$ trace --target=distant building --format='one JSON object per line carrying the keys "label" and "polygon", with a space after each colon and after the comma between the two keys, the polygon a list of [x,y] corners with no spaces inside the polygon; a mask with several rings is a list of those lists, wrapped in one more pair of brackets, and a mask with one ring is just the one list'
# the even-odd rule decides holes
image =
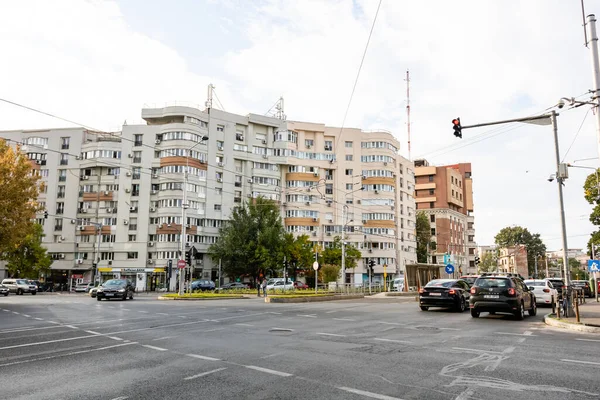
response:
{"label": "distant building", "polygon": [[527,255],[527,247],[524,245],[517,245],[509,247],[501,248],[498,251],[498,262],[499,272],[508,273],[515,273],[527,278],[529,277]]}

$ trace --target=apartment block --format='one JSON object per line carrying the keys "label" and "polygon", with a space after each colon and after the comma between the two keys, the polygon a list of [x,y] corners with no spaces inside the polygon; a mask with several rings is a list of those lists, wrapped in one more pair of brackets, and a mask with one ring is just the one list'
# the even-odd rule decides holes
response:
{"label": "apartment block", "polygon": [[528,257],[527,246],[523,245],[517,245],[498,249],[498,266],[499,272],[518,274],[525,278],[529,278],[527,255]]}
{"label": "apartment block", "polygon": [[[218,239],[219,229],[234,207],[261,195],[278,202],[287,232],[306,234],[322,247],[330,246],[335,236],[342,236],[361,250],[363,258],[354,271],[347,271],[346,281],[362,282],[366,276],[365,261],[372,257],[376,262],[376,279],[381,276],[385,265],[389,276],[401,273],[405,264],[416,262],[414,176],[413,164],[399,155],[399,143],[389,131],[366,132],[359,129],[326,127],[322,124],[298,122],[252,114],[242,116],[211,108],[204,110],[180,106],[142,109],[145,124],[123,126],[122,131],[113,133],[95,132],[81,128],[5,131],[0,136],[22,144],[21,149],[32,161],[32,172],[41,175],[46,187],[39,200],[48,212],[48,220],[41,213],[36,220],[44,226],[44,244],[53,258],[52,273],[46,278],[56,283],[92,280],[97,272],[102,278],[125,277],[136,281],[138,287],[151,290],[167,281],[165,266],[172,262],[174,271],[181,247],[182,224],[186,225],[186,249],[195,248],[194,277],[216,280],[218,268],[207,255],[208,247]],[[186,218],[182,219],[182,207],[186,207]],[[0,277],[6,276],[0,262]],[[176,279],[169,279],[173,290]],[[186,186],[183,179],[186,171],[188,176]],[[183,189],[188,199],[183,203]]]}
{"label": "apartment block", "polygon": [[422,211],[428,216],[431,226],[431,236],[438,246],[430,252],[430,262],[434,264],[444,264],[444,255],[449,255],[454,266],[460,271],[471,274],[478,272],[475,263],[476,249],[473,204],[473,187],[471,167],[471,163],[464,163],[442,166],[432,166],[425,160],[415,160],[415,167],[416,183],[415,190],[415,199],[418,211]]}

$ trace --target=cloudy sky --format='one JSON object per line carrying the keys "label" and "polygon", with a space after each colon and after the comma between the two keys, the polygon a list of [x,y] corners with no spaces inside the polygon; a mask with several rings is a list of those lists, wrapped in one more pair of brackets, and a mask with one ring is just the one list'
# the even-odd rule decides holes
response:
{"label": "cloudy sky", "polygon": [[[0,1],[0,97],[49,112],[102,130],[118,130],[123,121],[139,122],[141,107],[176,101],[204,104],[207,84],[212,83],[225,110],[242,114],[267,112],[280,95],[285,97],[287,118],[340,126],[379,0],[124,0],[112,1],[74,0]],[[452,136],[451,119],[460,116],[463,125],[534,115],[550,108],[563,96],[587,100],[592,85],[591,54],[585,45],[579,1],[548,0],[508,1],[409,1],[383,0],[368,52],[345,125],[366,129],[383,128],[393,131],[402,143],[402,153],[407,156],[405,72],[411,70],[412,158],[426,158],[432,165],[472,162],[475,194],[476,238],[479,244],[491,244],[496,233],[506,225],[521,225],[541,234],[549,249],[561,249],[557,186],[546,179],[555,171],[552,128],[519,124],[464,130],[462,141]],[[570,110],[562,109],[558,120],[562,159],[580,166],[598,167],[595,116],[588,106]],[[565,192],[569,248],[584,246],[593,227],[586,218],[592,208],[583,200],[582,185],[590,169],[571,169]],[[0,102],[0,130],[65,126],[69,124]],[[600,0],[586,0],[586,12],[600,14]]]}

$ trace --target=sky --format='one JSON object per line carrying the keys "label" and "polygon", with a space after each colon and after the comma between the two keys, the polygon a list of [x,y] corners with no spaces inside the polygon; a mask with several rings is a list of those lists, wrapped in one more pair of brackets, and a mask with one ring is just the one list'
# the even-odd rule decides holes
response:
{"label": "sky", "polygon": [[[9,0],[0,2],[0,98],[32,107],[100,130],[117,131],[123,123],[141,123],[141,108],[175,102],[203,105],[211,82],[224,109],[228,112],[265,114],[282,95],[288,119],[324,123],[331,126],[341,126],[379,0],[126,0],[110,1],[88,0]],[[463,126],[535,115],[550,110],[561,97],[575,97],[586,102],[593,87],[591,52],[585,45],[579,1],[546,0],[512,1],[474,0],[451,2],[446,0],[412,1],[383,0],[344,127],[391,130],[401,142],[401,153],[407,158],[406,71],[410,70],[411,159],[426,158],[432,166],[472,162],[476,240],[481,245],[493,244],[495,234],[505,226],[520,225],[541,236],[550,251],[562,248],[557,184],[547,180],[556,170],[552,127],[518,123],[463,130],[463,139],[453,137],[451,119],[460,116]],[[559,110],[558,124],[561,161],[588,168],[572,168],[564,187],[568,248],[583,248],[594,228],[587,219],[592,207],[583,199],[583,182],[598,164],[596,117],[589,106]],[[0,101],[0,130],[74,126]],[[586,0],[586,14],[600,14],[600,0]]]}

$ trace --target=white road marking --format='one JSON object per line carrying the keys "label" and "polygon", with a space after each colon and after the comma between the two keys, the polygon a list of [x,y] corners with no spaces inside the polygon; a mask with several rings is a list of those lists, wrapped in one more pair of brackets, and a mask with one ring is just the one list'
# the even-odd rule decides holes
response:
{"label": "white road marking", "polygon": [[65,327],[73,329],[80,329],[72,325],[62,325]]}
{"label": "white road marking", "polygon": [[347,335],[339,334],[327,333],[317,332],[316,335],[330,336],[339,337],[344,337]]}
{"label": "white road marking", "polygon": [[392,322],[380,321],[375,321],[375,323],[390,325],[400,326],[404,326],[406,324]]}
{"label": "white road marking", "polygon": [[167,316],[170,314],[166,313],[157,313],[157,315],[163,315]]}
{"label": "white road marking", "polygon": [[338,312],[341,310],[330,310],[332,311],[327,311],[326,314],[329,314]]}
{"label": "white road marking", "polygon": [[566,362],[583,364],[594,365],[600,366],[600,362],[582,361],[578,360],[562,359],[560,361]]}
{"label": "white road marking", "polygon": [[89,333],[95,335],[102,335],[104,334],[94,331],[90,330],[86,330],[83,332]]}
{"label": "white road marking", "polygon": [[153,341],[164,340],[175,337],[176,336],[164,336],[166,337],[162,337],[154,339],[153,340]]}
{"label": "white road marking", "polygon": [[243,323],[236,323],[235,325],[241,326],[254,327],[255,325]]}
{"label": "white road marking", "polygon": [[12,313],[15,314],[19,315],[21,313],[13,311]]}
{"label": "white road marking", "polygon": [[262,372],[284,377],[289,377],[294,375],[284,372],[274,370],[260,367],[256,366],[248,365],[250,366],[244,366],[247,368]]}
{"label": "white road marking", "polygon": [[345,318],[333,318],[334,320],[341,321],[348,321],[353,322],[357,321],[355,319]]}
{"label": "white road marking", "polygon": [[524,334],[526,336],[531,336],[532,334],[532,332],[530,331],[525,331]]}
{"label": "white road marking", "polygon": [[125,400],[129,398],[128,396],[119,396],[121,397],[117,397],[110,400]]}
{"label": "white road marking", "polygon": [[474,390],[470,388],[467,388],[466,390],[459,394],[460,395],[456,397],[455,400],[469,400],[474,393]]}
{"label": "white road marking", "polygon": [[31,318],[30,317],[32,316],[25,314],[22,315],[25,317]]}
{"label": "white road marking", "polygon": [[600,339],[576,339],[574,340],[583,341],[598,342],[600,342]]}
{"label": "white road marking", "polygon": [[282,332],[291,332],[294,330],[292,329],[286,328],[282,328],[272,327],[274,328],[270,328],[269,331]]}
{"label": "white road marking", "polygon": [[10,312],[10,310],[6,309],[1,309],[6,312]]}
{"label": "white road marking", "polygon": [[440,327],[436,329],[443,330],[447,330],[460,331],[460,329],[458,328],[452,328]]}
{"label": "white road marking", "polygon": [[194,354],[186,354],[186,356],[199,359],[210,361],[220,361],[220,359],[211,357]]}
{"label": "white road marking", "polygon": [[122,308],[121,309],[121,310],[126,311],[132,311],[130,309]]}
{"label": "white road marking", "polygon": [[171,328],[169,327],[188,325],[201,323],[209,321],[207,320],[201,320],[199,321],[185,322],[181,323],[164,325],[152,327],[144,328],[140,328],[121,331],[107,333],[104,335],[114,335],[118,334],[136,332],[150,330],[165,328]]}
{"label": "white road marking", "polygon": [[146,313],[146,314],[150,312],[146,311],[137,311],[140,313]]}
{"label": "white road marking", "polygon": [[36,320],[43,321],[43,319],[38,317],[33,318]]}
{"label": "white road marking", "polygon": [[0,334],[11,333],[29,331],[39,330],[48,329],[53,329],[60,328],[63,326],[51,325],[53,326],[40,327],[36,328],[30,327],[23,328],[19,328],[4,330],[0,331]]}
{"label": "white road marking", "polygon": [[130,345],[136,344],[139,342],[131,342],[125,343],[98,348],[67,353],[65,354],[54,355],[40,358],[18,361],[8,363],[4,364],[0,364],[0,367],[22,364],[30,362],[40,361],[45,360],[62,357],[75,355],[105,350],[113,348],[125,346]]}
{"label": "white road marking", "polygon": [[187,317],[183,315],[180,315],[177,317],[182,318],[187,318]]}
{"label": "white road marking", "polygon": [[49,323],[56,324],[61,324],[59,322],[53,321],[48,321]]}
{"label": "white road marking", "polygon": [[124,340],[123,339],[115,336],[109,336],[107,337],[113,340],[120,341]]}
{"label": "white road marking", "polygon": [[401,343],[407,344],[411,344],[413,343],[409,341],[399,340],[390,339],[380,338],[374,338],[373,340],[386,342]]}
{"label": "white road marking", "polygon": [[302,317],[313,318],[317,318],[317,316],[313,314],[297,314],[297,316]]}
{"label": "white road marking", "polygon": [[[268,312],[268,313],[276,315],[280,315],[283,313],[277,312]],[[8,311],[7,309],[6,311]]]}
{"label": "white road marking", "polygon": [[530,333],[526,334],[528,333],[521,334],[519,333],[501,332],[495,332],[495,334],[502,335],[522,336],[539,336],[537,335],[530,334],[532,333],[528,331]]}
{"label": "white road marking", "polygon": [[278,355],[282,353],[275,353],[273,354],[268,355],[261,357],[260,358],[260,359],[264,359],[273,357]]}
{"label": "white road marking", "polygon": [[66,338],[47,341],[31,343],[15,345],[12,346],[0,347],[0,351],[1,350],[26,347],[35,346],[53,343],[82,339],[94,337],[97,337],[97,335],[85,335],[87,336],[82,336],[70,338]]}
{"label": "white road marking", "polygon": [[380,400],[402,400],[402,399],[385,395],[374,393],[356,389],[345,387],[337,387],[337,389],[356,394],[371,398],[377,399]]}
{"label": "white road marking", "polygon": [[223,368],[219,368],[211,371],[209,371],[195,375],[184,378],[184,380],[189,380],[205,376],[228,369],[224,367]]}
{"label": "white road marking", "polygon": [[168,351],[168,349],[163,348],[150,345],[142,345],[142,347],[144,347],[155,350],[160,351]]}

